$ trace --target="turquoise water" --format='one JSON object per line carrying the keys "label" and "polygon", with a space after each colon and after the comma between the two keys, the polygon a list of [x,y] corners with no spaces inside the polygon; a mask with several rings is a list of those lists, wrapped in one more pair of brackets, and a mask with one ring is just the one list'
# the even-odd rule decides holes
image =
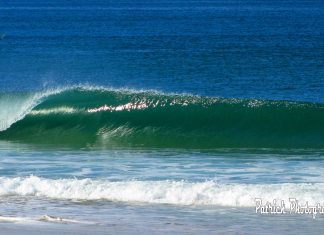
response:
{"label": "turquoise water", "polygon": [[322,230],[323,215],[318,215],[315,220],[309,215],[261,215],[254,212],[254,198],[258,197],[269,201],[276,197],[286,200],[291,197],[314,204],[323,197],[324,159],[322,151],[284,151],[270,152],[266,150],[238,150],[228,149],[200,151],[166,149],[162,150],[151,149],[77,150],[56,150],[38,147],[32,150],[29,145],[12,144],[1,142],[1,159],[0,164],[2,175],[0,179],[1,208],[5,220],[4,228],[10,227],[7,218],[16,218],[15,226],[17,230],[25,226],[36,231],[40,229],[59,231],[59,229],[104,234],[108,231],[125,234],[141,232],[145,233],[216,234],[230,233],[239,230],[243,234],[259,233],[268,230],[269,234],[274,233],[295,234],[295,230],[290,228],[298,223],[301,231],[318,233]]}
{"label": "turquoise water", "polygon": [[310,205],[324,204],[324,27],[323,1],[236,1],[74,1],[34,2],[20,1],[0,2],[0,221],[0,234],[44,234],[48,233],[85,234],[287,234],[305,233],[318,234],[323,230],[323,214],[317,214],[315,219],[309,214],[262,215],[255,213],[256,197],[265,201],[297,199]]}
{"label": "turquoise water", "polygon": [[2,95],[4,111],[0,139],[57,146],[99,147],[103,148],[116,147],[146,147],[204,149],[225,148],[313,148],[320,149],[324,147],[324,106],[320,103],[279,101],[251,99],[229,99],[214,97],[205,97],[181,94],[164,94],[160,92],[112,89],[82,86],[27,94],[7,93]]}

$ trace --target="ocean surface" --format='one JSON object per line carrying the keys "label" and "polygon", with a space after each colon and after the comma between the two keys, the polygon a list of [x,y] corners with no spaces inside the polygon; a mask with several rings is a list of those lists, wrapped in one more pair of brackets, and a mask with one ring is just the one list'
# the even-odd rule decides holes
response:
{"label": "ocean surface", "polygon": [[288,205],[290,199],[295,198],[303,205],[324,205],[324,2],[320,0],[272,0],[186,1],[182,0],[142,1],[74,1],[8,1],[0,0],[0,234],[239,234],[320,234],[324,228],[324,214],[256,214],[256,199],[260,197],[264,202],[283,201]]}

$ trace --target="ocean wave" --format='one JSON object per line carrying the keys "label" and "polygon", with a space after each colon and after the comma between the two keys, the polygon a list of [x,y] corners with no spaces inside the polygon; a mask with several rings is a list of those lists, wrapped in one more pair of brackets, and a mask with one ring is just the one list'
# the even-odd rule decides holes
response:
{"label": "ocean wave", "polygon": [[9,196],[30,196],[74,200],[106,200],[118,202],[135,203],[167,204],[182,205],[203,205],[245,207],[255,207],[255,198],[261,198],[265,201],[271,202],[275,199],[289,201],[289,198],[296,198],[302,203],[308,202],[309,204],[324,203],[324,184],[320,183],[306,184],[307,183],[259,184],[220,184],[214,181],[198,182],[176,181],[167,180],[163,181],[140,181],[136,180],[126,181],[115,181],[83,179],[47,179],[34,176],[28,177],[18,177],[12,178],[0,177],[0,197]]}
{"label": "ocean wave", "polygon": [[211,97],[203,97],[185,94],[166,94],[153,91],[138,91],[123,89],[109,89],[97,87],[72,87],[31,94],[0,94],[0,139],[4,140],[60,146],[65,145],[112,147],[152,147],[185,148],[310,148],[324,148],[324,104],[286,101],[278,101],[243,99],[234,99]]}

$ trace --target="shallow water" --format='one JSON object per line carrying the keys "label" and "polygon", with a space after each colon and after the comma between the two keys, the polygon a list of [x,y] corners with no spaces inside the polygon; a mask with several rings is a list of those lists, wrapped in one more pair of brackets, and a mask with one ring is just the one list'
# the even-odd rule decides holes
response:
{"label": "shallow water", "polygon": [[145,233],[216,234],[230,233],[249,234],[269,230],[269,234],[275,232],[289,234],[293,234],[295,230],[291,228],[292,224],[304,233],[320,231],[323,215],[318,214],[314,220],[311,215],[288,214],[284,215],[261,215],[255,213],[255,197],[270,201],[276,198],[289,201],[289,197],[294,197],[303,202],[308,201],[311,205],[324,202],[323,179],[324,160],[322,151],[266,150],[229,149],[197,151],[166,149],[154,149],[74,150],[31,149],[28,145],[1,142],[1,152],[0,167],[2,175],[0,179],[0,194],[1,198],[0,209],[5,217],[1,220],[6,222],[5,227],[12,223],[16,224],[13,228],[19,230],[19,226],[25,226],[32,231],[38,227],[42,233],[61,230],[86,233],[91,231],[100,234],[108,231],[112,233],[116,231],[127,234],[141,231]]}

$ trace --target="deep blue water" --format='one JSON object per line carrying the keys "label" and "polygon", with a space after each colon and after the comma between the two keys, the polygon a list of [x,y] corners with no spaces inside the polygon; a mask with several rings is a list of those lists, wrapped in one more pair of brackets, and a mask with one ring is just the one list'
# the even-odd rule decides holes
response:
{"label": "deep blue water", "polygon": [[[322,114],[324,99],[324,0],[279,1],[274,0],[184,1],[74,1],[0,1],[0,216],[0,234],[48,234],[52,233],[81,234],[229,234],[293,234],[300,233],[319,234],[323,229],[323,214],[312,220],[312,215],[261,215],[255,213],[254,199],[258,197],[270,201],[275,199],[288,201],[291,196],[303,202],[324,204],[324,162]],[[214,147],[221,142],[218,149],[200,149],[202,137],[212,142],[206,147]],[[294,102],[271,102],[263,99],[298,101]],[[208,112],[204,108],[213,103],[217,107]],[[64,146],[68,142],[80,144],[71,148]],[[239,99],[210,99],[203,96],[231,98]],[[198,96],[180,96],[173,93],[193,94]],[[51,142],[60,143],[49,147],[43,144]],[[168,114],[161,104],[166,100]],[[112,119],[117,127],[108,125]],[[224,138],[217,139],[220,131]],[[91,110],[98,114],[90,116]],[[178,109],[172,109],[175,102]],[[137,145],[126,144],[132,141]]]}
{"label": "deep blue water", "polygon": [[229,97],[247,97],[273,99],[282,99],[324,102],[324,1],[303,1],[296,1],[58,1],[51,2],[41,1],[0,1],[0,34],[4,35],[0,43],[0,89],[12,91],[41,89],[48,87],[88,83],[98,85],[178,92],[186,92],[203,95]]}

